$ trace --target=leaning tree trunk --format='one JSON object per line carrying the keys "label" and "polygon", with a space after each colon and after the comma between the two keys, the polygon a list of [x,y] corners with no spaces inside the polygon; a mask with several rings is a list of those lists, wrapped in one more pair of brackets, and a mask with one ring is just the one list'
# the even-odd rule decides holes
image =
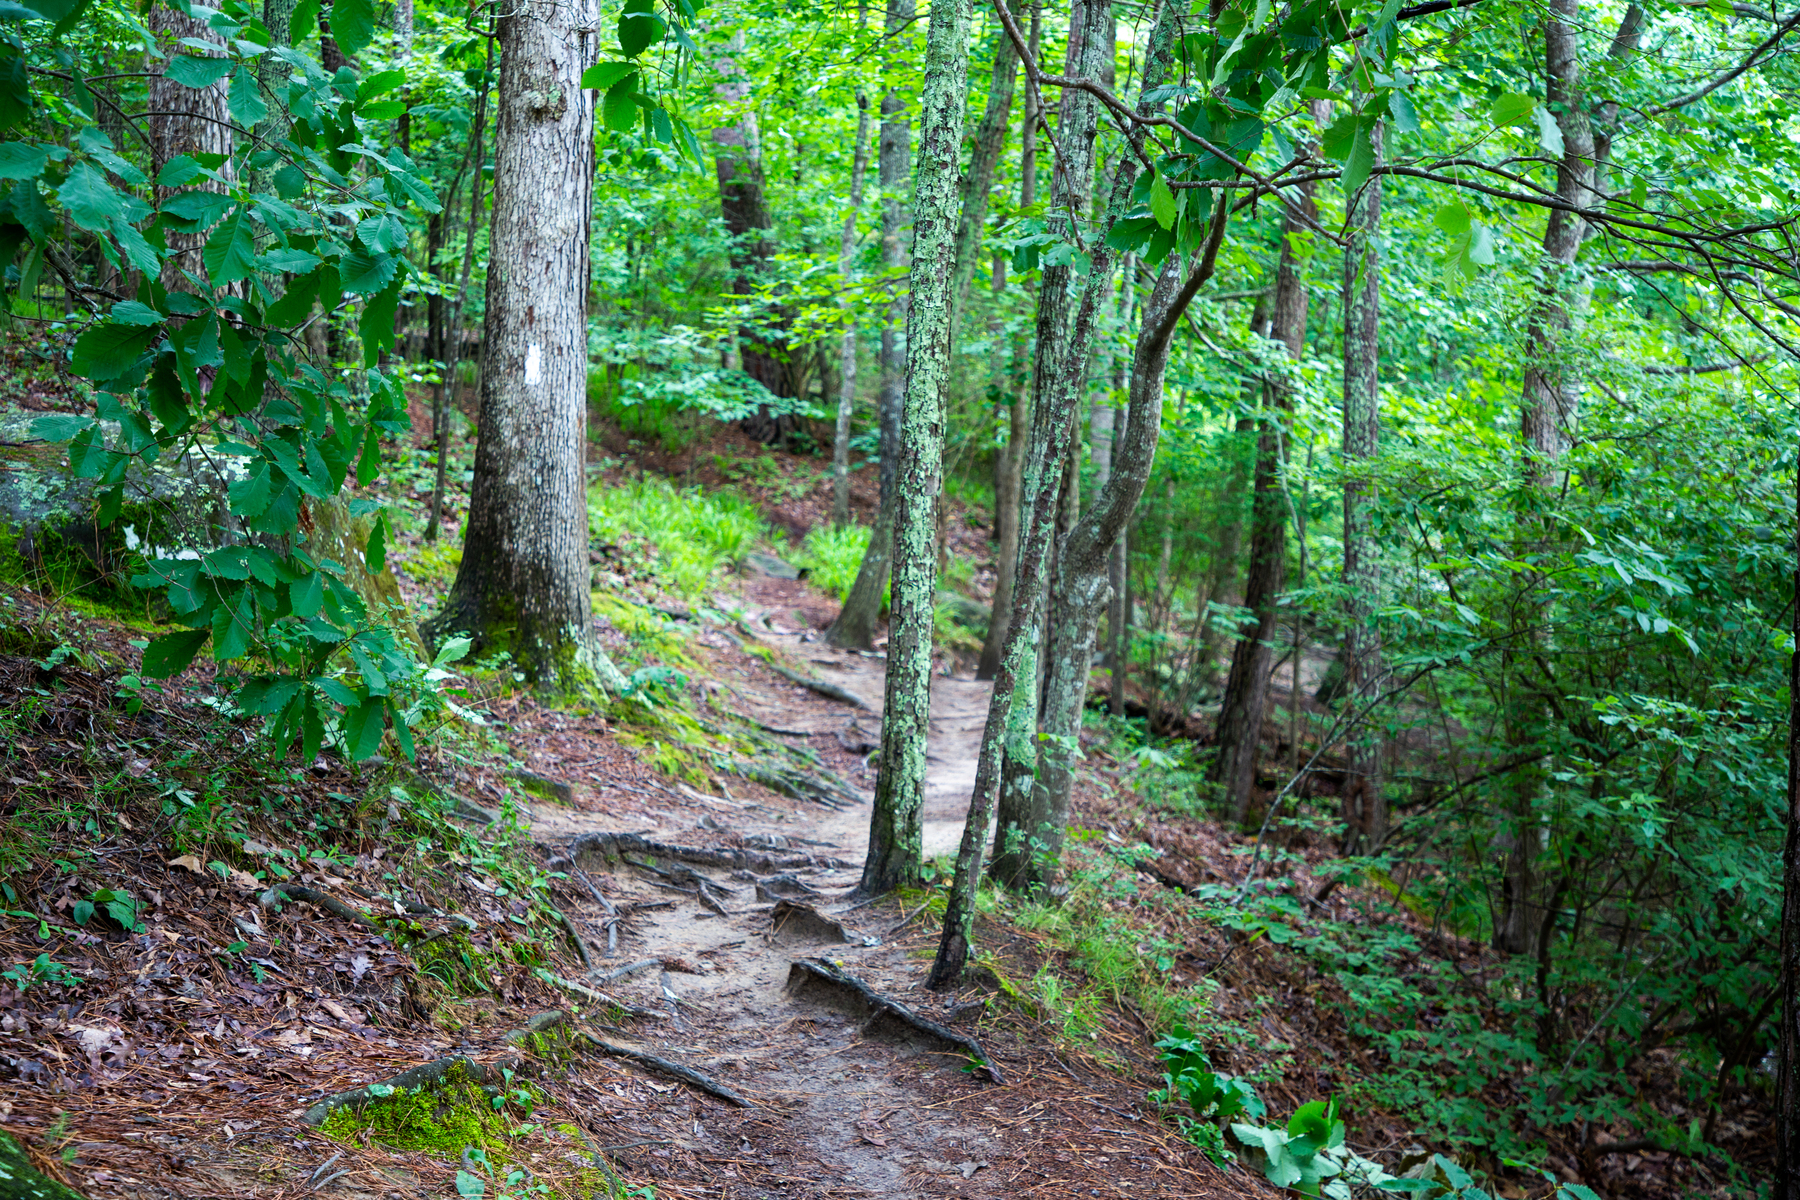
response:
{"label": "leaning tree trunk", "polygon": [[[1579,0],[1553,0],[1545,28],[1546,100],[1563,138],[1564,152],[1557,170],[1557,196],[1569,209],[1550,209],[1543,241],[1544,282],[1527,322],[1521,421],[1525,479],[1537,503],[1520,527],[1520,557],[1533,556],[1550,535],[1549,509],[1562,482],[1561,460],[1571,442],[1582,388],[1580,376],[1569,361],[1569,338],[1586,305],[1587,289],[1571,271],[1587,228],[1578,211],[1595,203],[1595,144],[1581,85]],[[1504,729],[1511,757],[1531,761],[1509,774],[1511,805],[1508,851],[1493,942],[1502,953],[1534,955],[1542,913],[1536,869],[1542,829],[1539,813],[1550,772],[1533,753],[1546,737],[1549,714],[1536,683],[1525,683],[1550,635],[1549,603],[1541,577],[1526,577],[1522,636],[1504,658],[1508,685]]]}
{"label": "leaning tree trunk", "polygon": [[[1351,201],[1351,245],[1344,257],[1343,413],[1341,451],[1343,459],[1343,584],[1347,596],[1341,657],[1344,667],[1344,704],[1353,715],[1346,737],[1343,800],[1347,850],[1374,848],[1385,835],[1385,801],[1380,769],[1380,746],[1367,719],[1382,681],[1382,650],[1373,621],[1381,582],[1378,548],[1371,519],[1376,487],[1368,471],[1379,449],[1380,424],[1379,379],[1380,228],[1382,175],[1374,174]],[[1376,162],[1381,158],[1381,126],[1372,132]]]}
{"label": "leaning tree trunk", "polygon": [[[1257,751],[1268,699],[1278,598],[1284,587],[1288,505],[1283,470],[1293,414],[1293,395],[1284,381],[1270,380],[1264,382],[1265,413],[1257,445],[1252,499],[1251,542],[1244,600],[1252,615],[1235,646],[1217,728],[1218,754],[1212,766],[1211,779],[1224,785],[1225,808],[1240,825],[1247,816]],[[1293,235],[1309,227],[1316,212],[1310,185],[1304,185],[1283,215],[1271,335],[1295,362],[1303,351],[1309,299],[1301,267],[1293,252]]]}
{"label": "leaning tree trunk", "polygon": [[[750,101],[750,80],[739,59],[744,51],[744,33],[738,29],[712,64],[721,78],[714,88],[715,97],[734,121],[713,128],[716,176],[724,224],[730,238],[731,293],[743,299],[752,295],[772,253],[771,236],[772,225],[766,198],[758,122]],[[794,396],[789,370],[764,342],[740,326],[738,338],[740,368],[775,396]],[[742,429],[760,442],[773,446],[796,428],[793,417],[778,417],[762,408],[742,422]]]}
{"label": "leaning tree trunk", "polygon": [[[841,528],[849,523],[849,450],[850,430],[856,395],[857,369],[857,329],[853,317],[846,324],[841,340],[839,390],[839,399],[833,446],[833,497],[832,524]],[[869,150],[869,115],[867,98],[860,91],[857,95],[858,119],[850,186],[849,205],[840,238],[838,265],[840,278],[847,289],[853,268],[857,220],[862,201]]]}
{"label": "leaning tree trunk", "polygon": [[[228,106],[228,85],[225,79],[195,90],[159,74],[148,80],[148,127],[153,179],[170,160],[183,155],[231,155],[233,139]],[[208,234],[165,231],[166,247],[172,252],[163,264],[160,282],[169,291],[192,290],[182,272],[205,277],[201,253]],[[221,39],[201,20],[160,4],[149,10],[148,23],[159,42],[177,43],[188,38],[218,44]],[[172,195],[175,189],[155,186],[153,199],[159,209]],[[229,190],[225,184],[207,181],[199,186],[220,193]],[[228,180],[232,169],[228,158],[218,172]],[[182,48],[185,54],[200,53],[191,45]],[[217,56],[225,54],[222,43]]]}
{"label": "leaning tree trunk", "polygon": [[432,637],[468,631],[480,652],[505,649],[534,685],[554,693],[586,692],[596,683],[618,691],[625,683],[595,642],[592,630],[585,479],[586,292],[594,127],[591,93],[579,86],[586,40],[574,8],[549,0],[523,0],[498,20],[501,72],[497,112],[494,211],[490,235],[479,431],[462,562],[442,612],[429,624]]}
{"label": "leaning tree trunk", "polygon": [[945,391],[948,385],[959,155],[966,91],[970,0],[938,0],[931,8],[920,119],[922,142],[914,195],[914,253],[910,276],[906,384],[894,511],[893,598],[882,721],[881,764],[871,818],[869,850],[859,888],[865,894],[878,894],[918,883],[922,861],[922,815],[929,713],[936,565],[936,511],[941,494]]}
{"label": "leaning tree trunk", "polygon": [[[1102,240],[1094,239],[1092,265],[1077,314],[1078,325],[1085,316],[1085,330],[1071,336],[1070,313],[1076,278],[1070,265],[1049,265],[1042,271],[1035,333],[1032,420],[1020,501],[1021,540],[1007,637],[989,711],[989,731],[998,735],[992,750],[996,785],[997,836],[991,874],[1010,886],[1025,888],[1036,881],[1031,794],[1036,772],[1041,640],[1055,535],[1063,512],[1064,486],[1081,390],[1085,383],[1112,253]],[[1098,103],[1085,91],[1065,90],[1057,133],[1061,144],[1047,224],[1049,233],[1074,241],[1077,216],[1088,212],[1098,127]],[[1090,79],[1098,74],[1101,40],[1088,32],[1102,22],[1098,0],[1077,0],[1071,15],[1066,73]],[[978,768],[975,804],[982,803],[983,782]],[[984,735],[982,761],[990,757],[989,738]],[[993,729],[999,708],[1000,730]]]}
{"label": "leaning tree trunk", "polygon": [[[830,645],[847,649],[872,650],[875,629],[889,577],[897,496],[893,466],[898,456],[905,367],[895,326],[906,314],[906,300],[891,295],[881,335],[880,434],[880,495],[871,537],[850,592],[825,636]],[[905,189],[909,181],[911,128],[905,99],[897,86],[891,86],[883,98],[878,154],[878,181],[882,195],[883,259],[890,287],[907,262]],[[902,52],[904,38],[914,16],[913,0],[889,0],[885,28],[895,55],[886,66],[891,83],[911,71]]]}
{"label": "leaning tree trunk", "polygon": [[[1008,441],[1001,451],[996,479],[995,520],[997,540],[996,577],[988,628],[976,670],[978,680],[991,680],[997,675],[1013,607],[1019,543],[1022,488],[1030,425],[1031,375],[1024,367],[1025,354],[1021,338],[1014,355],[1018,378],[1011,384]],[[1020,209],[1028,209],[1035,203],[1037,92],[1029,86],[1024,97],[1020,157]],[[1041,39],[1041,5],[1032,3],[1030,37],[1026,49],[1036,63]],[[997,265],[996,288],[1000,284]]]}

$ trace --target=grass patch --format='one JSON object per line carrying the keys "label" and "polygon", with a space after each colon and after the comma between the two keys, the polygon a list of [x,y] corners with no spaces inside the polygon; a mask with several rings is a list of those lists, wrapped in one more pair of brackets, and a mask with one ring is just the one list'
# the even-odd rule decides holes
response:
{"label": "grass patch", "polygon": [[640,541],[650,547],[654,576],[667,591],[690,600],[701,599],[711,590],[715,576],[741,560],[765,534],[764,522],[753,504],[732,492],[705,493],[699,489],[678,489],[662,479],[644,479],[616,486],[597,486],[589,491],[588,502],[591,536],[608,543]]}
{"label": "grass patch", "polygon": [[[840,527],[820,526],[809,532],[796,555],[796,564],[810,569],[810,580],[814,585],[836,597],[840,603],[846,600],[858,573],[869,544],[872,530],[866,526],[850,524]],[[883,606],[887,605],[887,594],[884,588]]]}

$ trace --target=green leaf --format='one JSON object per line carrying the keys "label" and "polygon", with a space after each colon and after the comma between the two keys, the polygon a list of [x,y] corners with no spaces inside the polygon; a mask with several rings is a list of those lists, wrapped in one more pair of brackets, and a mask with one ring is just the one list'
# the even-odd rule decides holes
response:
{"label": "green leaf", "polygon": [[367,300],[358,322],[358,334],[363,343],[366,365],[374,366],[380,353],[392,347],[396,341],[395,318],[398,302],[404,280],[396,278],[390,285]]}
{"label": "green leaf", "polygon": [[1522,124],[1532,119],[1539,103],[1532,97],[1515,93],[1506,93],[1494,99],[1491,108],[1491,117],[1494,124],[1499,127]]}
{"label": "green leaf", "polygon": [[359,103],[369,101],[405,84],[405,71],[391,69],[373,74],[358,83],[356,95]]}
{"label": "green leaf", "polygon": [[385,570],[386,562],[387,516],[382,512],[373,524],[364,552],[367,569],[372,575],[379,575]]}
{"label": "green leaf", "polygon": [[343,728],[349,756],[353,761],[361,761],[374,756],[378,753],[385,728],[384,718],[386,709],[386,702],[378,697],[371,697],[352,711],[346,713]]}
{"label": "green leaf", "polygon": [[246,587],[239,590],[236,605],[220,604],[214,613],[212,634],[215,661],[227,662],[244,656],[249,650],[254,634],[254,601],[252,589]]}
{"label": "green leaf", "polygon": [[161,636],[151,641],[144,652],[140,673],[149,678],[162,679],[174,676],[188,666],[211,635],[210,629],[182,630]]}
{"label": "green leaf", "polygon": [[662,41],[668,28],[662,18],[651,12],[626,12],[620,16],[618,24],[618,36],[621,52],[628,57],[636,57],[649,47]]}
{"label": "green leaf", "polygon": [[105,231],[123,210],[122,198],[107,182],[103,173],[92,163],[84,160],[76,165],[58,191],[58,198],[73,221],[84,229],[96,232]]}
{"label": "green leaf", "polygon": [[113,322],[126,325],[145,326],[157,324],[163,320],[163,316],[147,305],[134,300],[115,304],[109,315]]}
{"label": "green leaf", "polygon": [[121,213],[111,221],[112,233],[132,267],[146,275],[154,276],[160,271],[161,261],[156,251],[142,233]]}
{"label": "green leaf", "polygon": [[292,585],[290,589],[290,600],[294,613],[301,618],[311,618],[319,612],[323,602],[323,580],[321,574],[315,571]]}
{"label": "green leaf", "polygon": [[1346,162],[1353,150],[1355,141],[1361,128],[1361,117],[1352,111],[1341,116],[1325,129],[1321,137],[1320,149],[1322,154],[1331,161]]}
{"label": "green leaf", "polygon": [[580,85],[584,88],[605,90],[610,88],[620,80],[635,72],[636,66],[630,62],[610,61],[597,63],[585,70],[580,79]]}
{"label": "green leaf", "polygon": [[1422,129],[1412,101],[1403,91],[1395,90],[1388,95],[1388,108],[1393,120],[1393,129],[1398,133],[1405,135],[1418,134]]}
{"label": "green leaf", "polygon": [[278,197],[284,200],[292,200],[304,194],[306,183],[306,174],[292,163],[287,163],[275,172],[272,180]]}
{"label": "green leaf", "polygon": [[1540,145],[1550,154],[1560,157],[1565,153],[1565,145],[1562,132],[1553,114],[1545,107],[1539,106],[1534,109],[1534,114],[1538,127]]}
{"label": "green leaf", "polygon": [[357,224],[358,236],[365,246],[376,252],[396,252],[406,248],[410,240],[405,225],[390,213],[367,218]]}
{"label": "green leaf", "polygon": [[407,111],[408,105],[401,100],[371,102],[358,106],[357,114],[368,120],[395,120]]}
{"label": "green leaf", "polygon": [[51,415],[34,419],[30,427],[31,435],[44,441],[56,443],[68,441],[94,425],[93,418],[66,414]]}
{"label": "green leaf", "polygon": [[373,294],[386,287],[394,277],[399,265],[396,257],[383,253],[371,254],[362,250],[353,250],[341,258],[339,266],[341,288],[346,292],[359,295]]}
{"label": "green leaf", "polygon": [[332,35],[345,56],[354,56],[371,43],[375,30],[375,14],[372,0],[334,0],[329,19]]}
{"label": "green leaf", "polygon": [[238,65],[233,73],[228,96],[228,109],[233,119],[245,126],[254,126],[267,116],[267,107],[259,93],[256,80],[247,66]]}
{"label": "green leaf", "polygon": [[619,133],[630,133],[636,125],[638,110],[634,95],[638,80],[637,72],[633,72],[613,84],[604,95],[602,102],[603,123],[607,129]]}
{"label": "green leaf", "polygon": [[159,187],[170,188],[183,187],[202,176],[204,169],[189,155],[178,155],[166,162],[157,175],[156,181]]}
{"label": "green leaf", "polygon": [[56,222],[38,189],[37,181],[28,179],[16,183],[10,190],[9,196],[14,217],[26,230],[34,242],[41,246],[46,240],[49,232]]}
{"label": "green leaf", "polygon": [[1365,119],[1358,124],[1345,165],[1342,180],[1346,195],[1355,195],[1367,180],[1375,164],[1375,158],[1372,140],[1373,119]]}
{"label": "green leaf", "polygon": [[481,1200],[485,1192],[485,1182],[478,1177],[465,1170],[459,1170],[456,1179],[456,1189],[459,1196],[464,1200]]}
{"label": "green leaf", "polygon": [[1156,221],[1164,230],[1173,229],[1178,211],[1175,196],[1164,175],[1159,170],[1151,183],[1149,198],[1149,206]]}
{"label": "green leaf", "polygon": [[29,78],[24,57],[13,50],[12,46],[0,42],[0,134],[13,125],[28,121],[32,114],[33,104]]}
{"label": "green leaf", "polygon": [[205,244],[203,257],[212,285],[221,287],[247,278],[255,269],[255,241],[253,220],[248,206],[240,206],[215,228]]}
{"label": "green leaf", "polygon": [[0,143],[0,179],[27,179],[34,178],[41,173],[47,158],[47,151],[41,147],[17,142]]}
{"label": "green leaf", "polygon": [[259,463],[246,477],[231,482],[228,486],[228,494],[231,511],[235,514],[246,517],[258,517],[268,506],[271,495],[270,469],[267,463]]}
{"label": "green leaf", "polygon": [[164,71],[164,77],[191,89],[203,89],[216,84],[233,70],[233,60],[223,57],[178,55],[170,60]]}
{"label": "green leaf", "polygon": [[153,339],[160,335],[160,327],[106,323],[89,327],[76,340],[72,351],[71,370],[79,376],[99,383],[123,377],[142,355]]}

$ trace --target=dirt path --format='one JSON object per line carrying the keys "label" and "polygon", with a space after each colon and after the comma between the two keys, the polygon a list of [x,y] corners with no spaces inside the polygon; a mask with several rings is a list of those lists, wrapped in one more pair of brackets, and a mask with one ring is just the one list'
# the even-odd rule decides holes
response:
{"label": "dirt path", "polygon": [[[652,872],[596,853],[575,856],[614,906],[674,901],[627,922],[611,965],[656,959],[657,965],[604,986],[621,1000],[667,1016],[630,1023],[639,1048],[698,1069],[754,1102],[737,1110],[687,1088],[648,1082],[592,1093],[585,1114],[612,1131],[615,1157],[636,1178],[654,1180],[658,1197],[871,1197],[1143,1195],[1234,1195],[1141,1105],[1141,1087],[1078,1060],[1066,1061],[1016,1021],[991,1023],[980,993],[938,996],[921,987],[937,933],[934,921],[891,901],[865,907],[847,902],[867,846],[868,806],[841,809],[748,798],[742,793],[684,801],[650,813],[640,804],[606,805],[602,782],[595,812],[542,807],[534,814],[533,835],[552,852],[591,832],[627,830],[682,845],[747,846],[818,857],[815,864],[785,871],[700,869],[719,888],[719,911]],[[746,656],[721,656],[713,701],[843,760],[878,738],[879,716],[805,693]],[[955,852],[973,779],[989,684],[935,677],[924,831],[927,857]],[[828,958],[878,991],[981,1042],[1005,1081],[998,1084],[945,1045],[843,1011],[833,995],[789,990],[796,959]],[[880,707],[883,661],[833,650],[763,609],[752,614],[753,629],[793,663]],[[797,919],[774,925],[775,892],[792,892],[850,928],[849,942]],[[571,913],[603,947],[605,912],[590,902]]]}

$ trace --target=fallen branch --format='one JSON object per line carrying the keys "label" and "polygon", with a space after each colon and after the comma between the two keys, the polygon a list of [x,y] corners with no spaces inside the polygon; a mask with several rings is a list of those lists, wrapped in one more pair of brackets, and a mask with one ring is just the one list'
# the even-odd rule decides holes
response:
{"label": "fallen branch", "polygon": [[634,963],[617,969],[603,975],[594,975],[595,981],[599,983],[608,983],[628,976],[651,967],[660,965],[660,959],[649,959]]}
{"label": "fallen branch", "polygon": [[582,1037],[594,1048],[607,1055],[622,1058],[656,1070],[738,1107],[757,1107],[754,1103],[721,1084],[700,1073],[682,1065],[647,1053],[610,1043],[583,1032]]}
{"label": "fallen branch", "polygon": [[552,909],[563,925],[575,947],[584,967],[591,972],[595,969],[593,958],[584,940],[581,936],[573,920],[565,913],[556,909]]}
{"label": "fallen branch", "polygon": [[291,883],[278,883],[265,890],[259,898],[259,906],[268,911],[278,911],[277,900],[293,900],[313,904],[340,918],[364,925],[378,932],[386,932],[380,923],[337,898],[313,888]]}
{"label": "fallen branch", "polygon": [[610,957],[617,952],[617,924],[620,917],[619,911],[603,894],[600,890],[579,866],[573,863],[575,850],[572,846],[569,855],[571,862],[571,871],[587,888],[609,917],[606,927],[607,937],[607,956]]}
{"label": "fallen branch", "polygon": [[636,1017],[670,1020],[670,1014],[629,1004],[610,995],[580,983],[566,979],[544,968],[535,968],[535,974],[544,981],[579,998],[594,1004],[615,1009]]}
{"label": "fallen branch", "polygon": [[896,1024],[952,1049],[979,1064],[996,1083],[1004,1083],[1001,1070],[976,1040],[916,1014],[908,1007],[873,990],[861,980],[820,959],[803,959],[792,962],[786,988],[797,996],[821,987],[839,999],[838,1007],[866,1017],[863,1036],[882,1036],[885,1026]]}
{"label": "fallen branch", "polygon": [[823,697],[866,711],[874,711],[873,706],[857,695],[838,685],[799,673],[770,660],[764,660],[767,666],[778,675]]}

